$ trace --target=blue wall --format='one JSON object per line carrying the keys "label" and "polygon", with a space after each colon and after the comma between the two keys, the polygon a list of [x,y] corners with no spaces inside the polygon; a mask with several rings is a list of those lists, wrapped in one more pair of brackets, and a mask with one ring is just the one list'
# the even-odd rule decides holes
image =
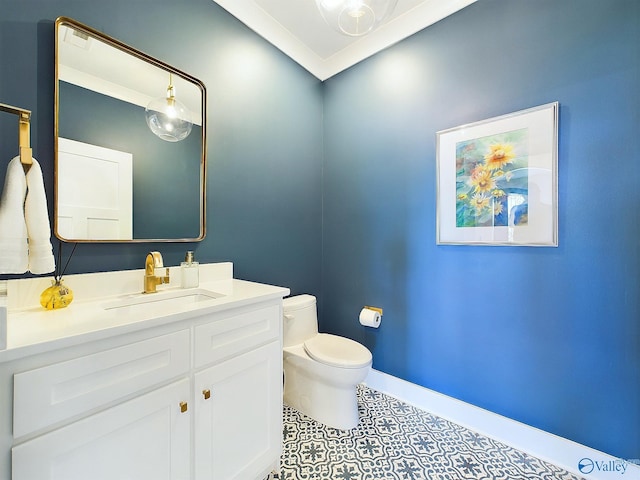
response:
{"label": "blue wall", "polygon": [[[32,144],[47,179],[53,176],[53,20],[60,15],[73,17],[201,79],[208,88],[208,236],[199,244],[80,245],[69,267],[69,273],[139,268],[148,249],[160,249],[168,265],[178,264],[186,249],[195,249],[200,262],[233,260],[237,277],[289,286],[294,293],[315,293],[321,301],[321,329],[361,340],[373,350],[375,368],[623,458],[640,458],[640,255],[638,142],[640,101],[640,4],[634,0],[597,1],[593,0],[482,0],[322,84],[209,0],[82,0],[0,0],[0,101],[34,110]],[[435,131],[558,100],[560,104],[559,200],[560,246],[556,248],[435,246]],[[0,159],[13,157],[16,148],[14,119],[0,114]],[[358,326],[357,314],[364,303],[382,306],[385,313],[381,329],[374,331]]]}
{"label": "blue wall", "polygon": [[[483,0],[325,82],[323,217],[322,329],[364,341],[373,351],[374,368],[623,458],[640,458],[640,158],[640,3],[635,0],[526,1]],[[559,248],[435,246],[436,131],[555,101],[560,103],[559,162]],[[375,305],[385,309],[380,330],[366,330],[356,322],[362,305]]]}
{"label": "blue wall", "polygon": [[[69,266],[68,273],[143,268],[145,255],[150,250],[160,250],[167,265],[176,265],[183,259],[185,250],[194,250],[200,262],[233,261],[237,277],[292,287],[296,291],[319,291],[321,244],[322,84],[278,50],[256,35],[210,0],[111,0],[107,2],[95,0],[0,0],[0,102],[33,110],[32,141],[35,157],[41,162],[45,179],[53,179],[54,51],[54,21],[59,16],[68,16],[103,32],[200,79],[207,86],[208,144],[207,236],[203,242],[193,244],[79,245]],[[17,117],[0,113],[0,175],[4,178],[5,163],[17,153]],[[46,188],[52,211],[53,183],[47,180]],[[66,245],[63,249],[64,257],[72,248]]]}

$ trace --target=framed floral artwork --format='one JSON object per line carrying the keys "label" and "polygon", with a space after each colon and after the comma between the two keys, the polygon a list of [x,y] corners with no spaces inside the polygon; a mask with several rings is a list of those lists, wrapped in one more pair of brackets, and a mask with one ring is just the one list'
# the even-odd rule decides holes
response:
{"label": "framed floral artwork", "polygon": [[552,246],[558,246],[557,209],[557,185],[558,101],[525,110],[437,132],[436,136],[437,152],[437,244]]}

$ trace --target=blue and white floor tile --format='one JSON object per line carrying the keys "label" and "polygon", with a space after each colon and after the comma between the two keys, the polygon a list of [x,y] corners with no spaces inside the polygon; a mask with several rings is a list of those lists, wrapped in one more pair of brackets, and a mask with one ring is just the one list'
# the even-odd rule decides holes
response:
{"label": "blue and white floor tile", "polygon": [[269,476],[270,480],[465,480],[576,480],[580,478],[558,467],[498,442],[364,386],[358,386],[358,398],[361,419],[358,427],[349,431],[340,431],[320,424],[289,407],[284,406],[283,439],[283,450],[280,473]]}

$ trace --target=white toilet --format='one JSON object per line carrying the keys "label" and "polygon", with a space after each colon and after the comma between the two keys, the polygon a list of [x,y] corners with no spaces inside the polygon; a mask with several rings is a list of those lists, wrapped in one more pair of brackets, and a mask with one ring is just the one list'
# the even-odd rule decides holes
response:
{"label": "white toilet", "polygon": [[283,299],[283,331],[284,403],[304,414],[328,426],[345,430],[356,427],[359,419],[356,392],[356,385],[363,381],[371,369],[372,355],[368,349],[359,343],[343,337],[318,332],[316,298],[310,295],[301,295]]}

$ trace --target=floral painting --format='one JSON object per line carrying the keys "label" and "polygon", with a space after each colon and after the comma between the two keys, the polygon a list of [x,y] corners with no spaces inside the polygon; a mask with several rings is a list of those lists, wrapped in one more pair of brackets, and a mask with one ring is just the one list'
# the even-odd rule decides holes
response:
{"label": "floral painting", "polygon": [[558,135],[558,101],[543,105],[443,130],[436,132],[436,241],[438,245],[483,245],[558,246],[558,200],[557,177]]}
{"label": "floral painting", "polygon": [[456,147],[456,227],[505,226],[526,225],[528,220],[528,128],[457,142]]}

